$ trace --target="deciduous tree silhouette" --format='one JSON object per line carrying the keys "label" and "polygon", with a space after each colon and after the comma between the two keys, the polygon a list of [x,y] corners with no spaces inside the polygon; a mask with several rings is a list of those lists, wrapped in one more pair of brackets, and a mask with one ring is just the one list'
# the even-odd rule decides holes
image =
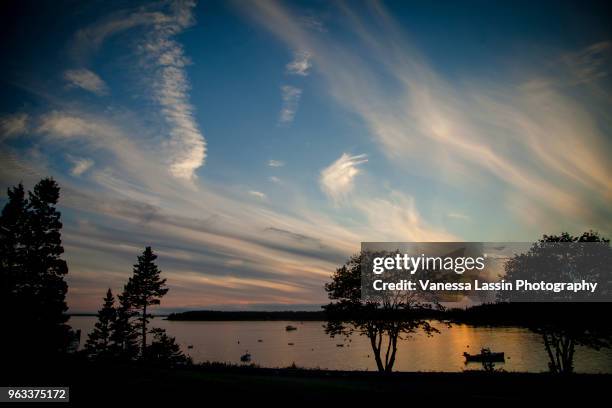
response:
{"label": "deciduous tree silhouette", "polygon": [[2,350],[12,356],[20,355],[19,351],[28,351],[22,354],[37,358],[49,357],[66,351],[71,339],[71,329],[65,324],[68,318],[65,314],[67,308],[65,297],[68,288],[64,278],[68,271],[67,263],[60,258],[64,250],[61,243],[61,214],[56,208],[60,195],[60,188],[52,178],[46,178],[37,183],[26,199],[23,184],[8,189],[8,201],[4,208],[0,217],[0,309],[6,311],[10,311],[3,325]]}
{"label": "deciduous tree silhouette", "polygon": [[[560,235],[546,235],[532,246],[527,253],[516,255],[507,262],[505,268],[505,279],[512,281],[519,279],[552,282],[575,282],[584,279],[590,282],[598,282],[600,290],[608,290],[611,281],[610,270],[612,263],[612,250],[609,239],[601,237],[597,232],[590,231],[575,237],[565,232]],[[551,293],[541,295],[545,303],[534,303],[529,308],[529,312],[520,319],[531,330],[541,335],[549,360],[549,368],[552,373],[568,374],[573,372],[576,346],[583,346],[596,349],[611,346],[611,329],[605,317],[601,316],[602,306],[596,303],[555,303],[560,300],[568,300],[567,296],[580,297],[575,294],[561,294]],[[522,300],[523,293],[500,293],[500,300]]]}
{"label": "deciduous tree silhouette", "polygon": [[141,338],[141,356],[145,356],[147,344],[146,342],[147,328],[151,315],[147,313],[147,306],[160,304],[160,299],[169,291],[165,284],[167,279],[160,279],[161,272],[155,263],[157,257],[153,252],[150,247],[146,247],[142,255],[138,256],[138,263],[134,265],[132,278],[130,277],[125,287],[125,296],[132,310],[138,311],[140,315],[138,326]]}
{"label": "deciduous tree silhouette", "polygon": [[112,355],[112,345],[111,338],[113,326],[115,323],[117,316],[117,312],[115,308],[115,300],[110,287],[104,299],[103,307],[98,311],[98,321],[95,325],[94,329],[89,335],[85,347],[85,351],[88,356],[93,359],[109,359]]}
{"label": "deciduous tree silhouette", "polygon": [[369,339],[377,367],[379,372],[392,372],[396,357],[398,340],[409,337],[420,329],[429,336],[439,331],[426,320],[421,318],[420,311],[427,306],[419,302],[414,294],[381,295],[377,300],[363,301],[361,297],[361,261],[363,254],[353,256],[341,267],[336,270],[332,277],[332,281],[326,284],[325,288],[330,299],[336,301],[324,306],[328,317],[326,332],[332,336],[357,334],[364,335]]}

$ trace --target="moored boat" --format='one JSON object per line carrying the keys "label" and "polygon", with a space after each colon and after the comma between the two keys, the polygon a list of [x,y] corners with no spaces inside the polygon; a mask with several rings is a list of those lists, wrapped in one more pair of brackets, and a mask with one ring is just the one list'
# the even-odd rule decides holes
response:
{"label": "moored boat", "polygon": [[482,348],[480,354],[470,354],[464,351],[463,355],[465,358],[466,362],[505,362],[505,357],[504,352],[491,352],[491,350],[487,348]]}

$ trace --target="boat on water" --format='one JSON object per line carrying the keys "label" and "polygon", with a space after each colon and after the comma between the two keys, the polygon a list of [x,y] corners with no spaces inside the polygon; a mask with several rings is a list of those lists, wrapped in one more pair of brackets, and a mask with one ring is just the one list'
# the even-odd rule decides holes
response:
{"label": "boat on water", "polygon": [[482,348],[480,354],[470,354],[464,351],[463,356],[465,357],[466,363],[469,362],[505,362],[505,357],[504,352],[491,352],[491,350],[487,348]]}
{"label": "boat on water", "polygon": [[244,363],[247,363],[251,361],[251,354],[247,352],[248,353],[246,353],[240,357],[240,361]]}
{"label": "boat on water", "polygon": [[286,331],[290,331],[297,330],[297,327],[291,325],[287,325],[285,329]]}

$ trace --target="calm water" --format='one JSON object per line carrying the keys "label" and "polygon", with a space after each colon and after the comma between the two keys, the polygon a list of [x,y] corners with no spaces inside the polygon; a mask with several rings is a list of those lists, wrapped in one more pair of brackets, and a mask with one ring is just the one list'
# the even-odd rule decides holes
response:
{"label": "calm water", "polygon": [[[301,367],[346,370],[375,370],[376,366],[366,337],[354,336],[349,340],[339,337],[332,339],[324,333],[321,322],[178,322],[154,318],[152,325],[165,329],[196,362],[213,361],[239,363],[240,356],[247,351],[252,354],[252,362],[265,367],[286,367],[293,363]],[[461,371],[467,368],[480,369],[480,364],[464,365],[463,351],[475,353],[482,347],[489,347],[494,351],[505,351],[507,363],[495,365],[508,371],[525,371],[536,372],[547,371],[547,357],[539,336],[521,328],[486,328],[456,325],[449,329],[444,326],[437,326],[442,332],[430,338],[420,334],[400,343],[395,367],[396,371]],[[578,348],[575,355],[575,367],[577,372],[612,373],[612,350],[598,351]],[[77,316],[70,318],[69,325],[82,331],[81,344],[85,342],[88,332],[93,329],[96,318]],[[296,326],[296,331],[287,332],[284,327],[289,324]],[[188,350],[187,345],[194,345]]]}

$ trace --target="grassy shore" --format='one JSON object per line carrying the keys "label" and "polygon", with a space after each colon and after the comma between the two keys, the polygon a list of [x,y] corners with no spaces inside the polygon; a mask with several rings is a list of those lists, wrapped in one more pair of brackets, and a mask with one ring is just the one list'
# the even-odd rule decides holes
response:
{"label": "grassy shore", "polygon": [[334,401],[346,403],[386,402],[390,400],[431,402],[450,401],[486,401],[490,402],[513,401],[517,403],[528,401],[587,401],[608,396],[612,376],[580,374],[565,376],[555,376],[547,374],[466,372],[462,373],[395,373],[383,375],[373,372],[309,370],[291,368],[277,369],[206,364],[176,368],[166,368],[137,365],[106,365],[74,361],[65,364],[33,368],[22,367],[12,371],[8,385],[67,385],[71,387],[71,401],[83,404],[124,401],[152,402],[201,401],[253,402],[257,400],[276,403],[307,402],[317,403]]}

